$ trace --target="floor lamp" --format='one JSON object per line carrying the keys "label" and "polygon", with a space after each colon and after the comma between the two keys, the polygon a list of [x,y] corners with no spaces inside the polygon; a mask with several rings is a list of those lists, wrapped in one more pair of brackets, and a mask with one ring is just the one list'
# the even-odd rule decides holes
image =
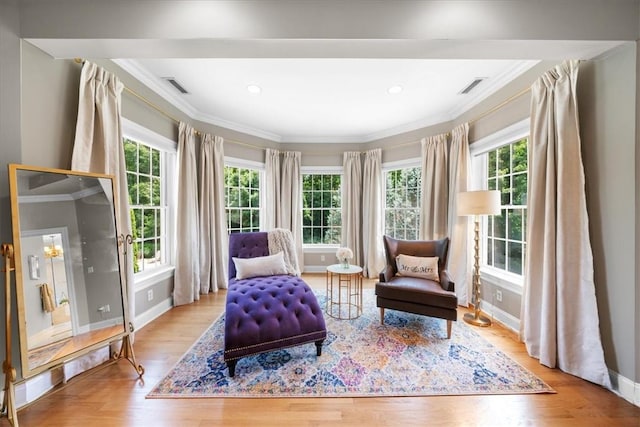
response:
{"label": "floor lamp", "polygon": [[496,190],[484,190],[476,191],[462,192],[458,193],[457,207],[458,215],[463,216],[474,216],[474,250],[473,289],[474,313],[466,313],[463,320],[472,325],[485,327],[491,325],[491,320],[485,316],[480,314],[481,308],[481,290],[479,263],[479,215],[495,215],[500,214],[500,192]]}

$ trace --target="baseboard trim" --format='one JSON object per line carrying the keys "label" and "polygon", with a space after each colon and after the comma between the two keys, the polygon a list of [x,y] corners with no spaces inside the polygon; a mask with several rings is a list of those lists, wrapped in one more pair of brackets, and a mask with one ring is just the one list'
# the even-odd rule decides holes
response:
{"label": "baseboard trim", "polygon": [[171,297],[162,301],[146,311],[135,317],[135,321],[136,329],[139,330],[166,312],[173,308],[173,300]]}
{"label": "baseboard trim", "polygon": [[482,301],[481,309],[483,313],[499,322],[506,328],[510,330],[519,336],[520,326],[520,319],[500,309],[485,301]]}
{"label": "baseboard trim", "polygon": [[303,268],[303,272],[306,273],[323,273],[327,271],[327,266],[319,265],[313,265],[309,266],[305,265]]}
{"label": "baseboard trim", "polygon": [[[33,402],[62,382],[64,377],[62,368],[58,367],[42,373],[34,377],[23,380],[15,384],[15,406],[17,410]],[[2,396],[4,399],[4,391]]]}
{"label": "baseboard trim", "polygon": [[613,370],[609,369],[609,373],[612,385],[612,391],[629,402],[639,407],[640,407],[640,383],[636,383],[632,380],[621,375]]}

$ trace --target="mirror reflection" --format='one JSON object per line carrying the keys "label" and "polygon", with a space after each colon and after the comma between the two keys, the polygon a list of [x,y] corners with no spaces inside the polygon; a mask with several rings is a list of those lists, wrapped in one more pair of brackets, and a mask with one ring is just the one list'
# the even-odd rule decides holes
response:
{"label": "mirror reflection", "polygon": [[14,224],[14,244],[16,248],[16,274],[19,326],[23,372],[25,377],[38,372],[73,354],[117,336],[125,332],[124,304],[121,284],[113,200],[113,186],[110,177],[92,176],[62,171],[25,169],[16,169],[14,175],[10,175]]}

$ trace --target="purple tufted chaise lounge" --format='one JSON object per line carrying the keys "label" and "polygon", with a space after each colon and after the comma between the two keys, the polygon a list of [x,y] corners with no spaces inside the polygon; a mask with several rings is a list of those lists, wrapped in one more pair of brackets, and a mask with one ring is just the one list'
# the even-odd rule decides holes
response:
{"label": "purple tufted chaise lounge", "polygon": [[232,258],[251,258],[269,255],[268,232],[252,232],[248,233],[232,233],[229,237],[229,283],[226,302],[224,359],[229,369],[229,376],[233,377],[238,359],[247,356],[302,344],[315,342],[317,356],[321,355],[322,344],[326,336],[326,328],[322,311],[314,294],[307,284],[299,276],[283,275],[256,277],[237,280],[235,265]]}

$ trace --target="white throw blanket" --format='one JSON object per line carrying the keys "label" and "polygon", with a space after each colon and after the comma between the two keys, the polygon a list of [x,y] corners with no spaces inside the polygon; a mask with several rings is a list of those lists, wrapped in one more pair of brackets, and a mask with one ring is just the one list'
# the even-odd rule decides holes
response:
{"label": "white throw blanket", "polygon": [[299,268],[296,249],[294,243],[293,236],[290,230],[277,228],[268,232],[268,245],[270,254],[275,254],[279,252],[283,252],[283,256],[288,274],[299,276],[301,273]]}

